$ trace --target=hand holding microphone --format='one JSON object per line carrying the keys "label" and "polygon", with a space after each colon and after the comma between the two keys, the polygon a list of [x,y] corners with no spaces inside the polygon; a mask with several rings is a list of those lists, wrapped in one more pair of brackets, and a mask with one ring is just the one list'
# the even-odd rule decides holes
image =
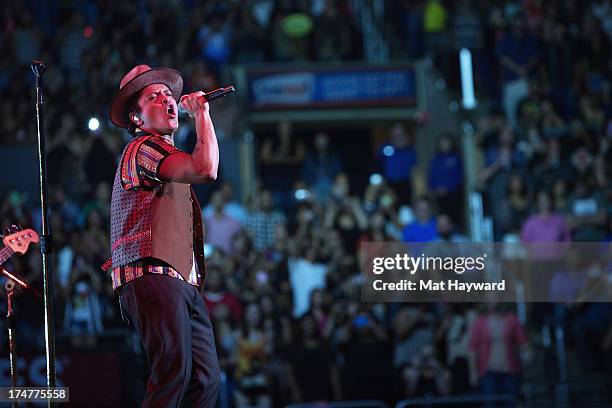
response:
{"label": "hand holding microphone", "polygon": [[180,113],[187,112],[191,118],[194,116],[194,112],[198,109],[204,109],[208,110],[208,107],[207,103],[224,96],[235,91],[233,85],[228,87],[222,88],[206,93],[199,91],[194,93],[181,96],[178,106]]}

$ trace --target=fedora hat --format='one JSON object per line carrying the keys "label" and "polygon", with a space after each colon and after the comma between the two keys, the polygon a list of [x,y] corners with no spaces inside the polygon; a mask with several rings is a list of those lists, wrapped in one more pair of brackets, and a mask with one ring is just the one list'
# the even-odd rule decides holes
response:
{"label": "fedora hat", "polygon": [[117,127],[128,128],[131,123],[128,116],[127,106],[133,96],[149,85],[154,84],[165,84],[170,90],[174,98],[178,100],[182,92],[183,84],[183,80],[180,73],[174,69],[166,68],[152,68],[145,64],[135,66],[124,76],[120,83],[119,89],[114,96],[111,102],[109,111],[111,120]]}

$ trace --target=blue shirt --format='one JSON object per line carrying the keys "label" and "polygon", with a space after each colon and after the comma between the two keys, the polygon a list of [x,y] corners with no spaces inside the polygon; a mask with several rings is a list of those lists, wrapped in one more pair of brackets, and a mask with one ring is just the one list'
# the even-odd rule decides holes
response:
{"label": "blue shirt", "polygon": [[383,172],[386,179],[392,182],[410,181],[412,167],[417,164],[417,157],[414,148],[408,147],[398,149],[389,144],[385,144],[380,151],[379,156],[381,158],[383,166]]}
{"label": "blue shirt", "polygon": [[435,218],[433,218],[425,223],[420,223],[418,220],[405,226],[402,232],[402,240],[405,242],[430,242],[435,240],[438,238],[437,227],[437,222]]}
{"label": "blue shirt", "polygon": [[444,188],[448,191],[454,191],[459,188],[463,181],[463,176],[462,161],[458,154],[453,152],[448,153],[439,153],[435,155],[431,163],[429,178],[429,185],[430,189],[435,191],[439,188]]}

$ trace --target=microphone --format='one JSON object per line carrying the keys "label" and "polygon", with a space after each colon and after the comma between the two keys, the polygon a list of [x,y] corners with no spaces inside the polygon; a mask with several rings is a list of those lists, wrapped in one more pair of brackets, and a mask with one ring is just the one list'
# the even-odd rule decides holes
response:
{"label": "microphone", "polygon": [[[234,86],[227,86],[229,87],[221,88],[217,89],[204,94],[204,97],[208,103],[216,99],[220,98],[236,91]],[[188,111],[184,108],[180,102],[178,104],[179,113],[188,113]],[[192,117],[191,113],[189,117]]]}

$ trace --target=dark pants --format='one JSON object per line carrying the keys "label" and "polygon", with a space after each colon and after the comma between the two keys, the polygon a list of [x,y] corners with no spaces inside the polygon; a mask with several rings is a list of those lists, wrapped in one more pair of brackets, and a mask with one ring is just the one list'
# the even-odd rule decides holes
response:
{"label": "dark pants", "polygon": [[[518,395],[519,389],[519,380],[517,375],[506,373],[502,373],[486,372],[484,376],[480,380],[480,393],[486,396],[501,395],[503,394]],[[516,404],[508,403],[501,403],[487,402],[482,406],[487,407],[514,407]]]}
{"label": "dark pants", "polygon": [[119,290],[119,302],[140,334],[151,369],[151,375],[148,381],[147,392],[142,407],[214,407],[219,393],[220,375],[219,364],[215,346],[214,337],[207,308],[201,295],[196,287],[178,279],[166,275],[147,274],[123,285]]}

